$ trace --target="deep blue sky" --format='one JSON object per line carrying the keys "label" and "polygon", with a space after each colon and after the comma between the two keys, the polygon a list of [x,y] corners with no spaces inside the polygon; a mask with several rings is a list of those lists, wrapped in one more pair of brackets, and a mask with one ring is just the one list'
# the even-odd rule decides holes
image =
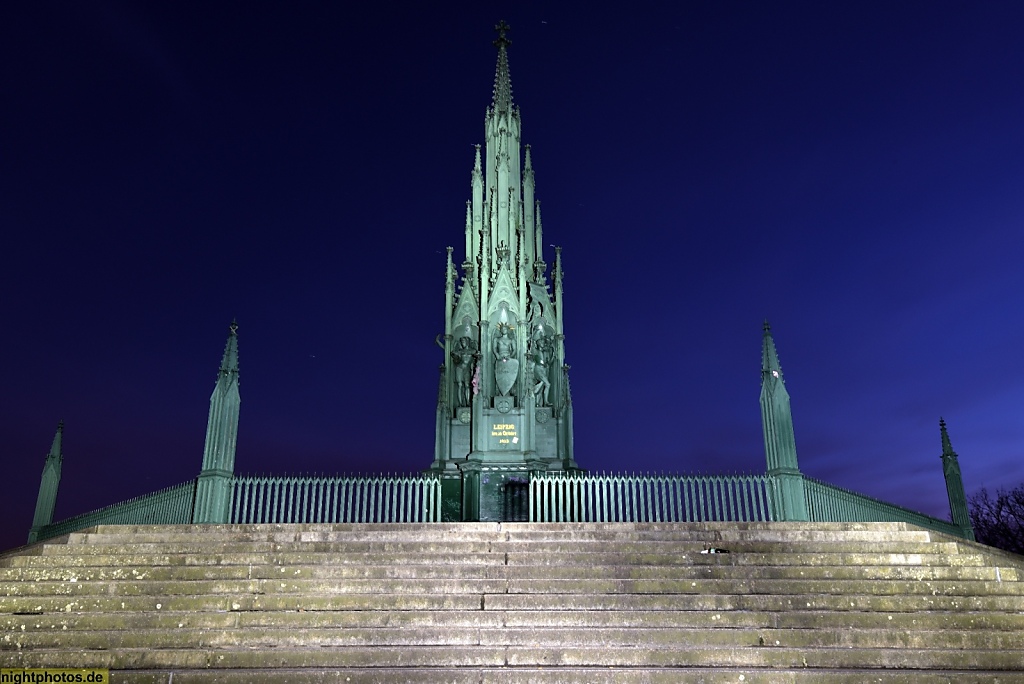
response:
{"label": "deep blue sky", "polygon": [[61,518],[192,478],[200,468],[209,398],[231,318],[239,319],[242,403],[237,472],[415,471],[430,464],[443,311],[444,247],[454,245],[460,262],[474,143],[481,143],[494,70],[493,25],[502,17],[510,24],[513,92],[533,154],[547,242],[564,246],[566,341],[575,408],[576,459],[586,469],[763,472],[764,460],[758,404],[761,320],[770,318],[792,399],[800,465],[811,476],[941,516],[947,515],[937,419],[946,418],[969,492],[1024,481],[1024,46],[1024,4],[1017,2],[676,2],[652,5],[438,3],[353,5],[349,3],[8,3],[0,12],[0,211],[3,336],[0,345],[0,441],[6,473],[0,548],[22,543],[30,523],[41,469],[58,419],[66,420],[64,477],[56,513]]}

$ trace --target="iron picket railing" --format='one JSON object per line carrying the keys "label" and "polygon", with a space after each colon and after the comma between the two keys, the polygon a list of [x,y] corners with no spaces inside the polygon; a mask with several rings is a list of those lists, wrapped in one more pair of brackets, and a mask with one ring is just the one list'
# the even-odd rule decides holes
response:
{"label": "iron picket railing", "polygon": [[[683,475],[546,473],[531,476],[527,496],[529,522],[754,522],[779,520],[781,516],[773,479],[770,475]],[[441,480],[433,475],[397,476],[233,476],[231,483],[229,523],[319,523],[432,522],[441,521]],[[970,538],[970,531],[950,522],[804,476],[803,485],[809,522],[904,522],[958,537]],[[98,525],[135,524],[191,524],[196,490],[196,479],[43,526],[36,532],[36,542]]]}
{"label": "iron picket railing", "polygon": [[682,475],[564,474],[552,473],[531,477],[529,495],[529,521],[534,522],[649,522],[770,521],[776,518],[767,475],[728,475],[716,476]]}
{"label": "iron picket railing", "polygon": [[188,524],[192,522],[192,517],[196,486],[195,479],[148,494],[143,495],[40,527],[35,540],[40,541],[98,525],[137,524]]}
{"label": "iron picket railing", "polygon": [[804,486],[809,520],[815,522],[905,522],[936,531],[960,537],[967,536],[966,531],[954,523],[934,517],[804,476]]}
{"label": "iron picket railing", "polygon": [[403,476],[237,476],[232,479],[230,523],[352,523],[391,522],[435,522],[440,520],[441,490],[439,477],[423,475]]}

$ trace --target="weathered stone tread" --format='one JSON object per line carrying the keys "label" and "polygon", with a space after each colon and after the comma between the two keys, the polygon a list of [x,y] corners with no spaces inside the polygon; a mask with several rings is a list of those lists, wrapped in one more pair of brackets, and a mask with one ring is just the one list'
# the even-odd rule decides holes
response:
{"label": "weathered stone tread", "polygon": [[297,669],[259,670],[175,670],[172,677],[170,672],[141,671],[112,673],[113,684],[249,684],[254,681],[269,684],[418,684],[590,684],[613,681],[620,684],[988,684],[1024,684],[1024,672],[950,670],[942,672],[859,670],[800,670],[717,668],[621,668],[558,668],[496,667],[492,668],[422,668],[318,669],[313,671]]}
{"label": "weathered stone tread", "polygon": [[[1024,683],[1024,559],[900,523],[505,524],[483,523],[426,525],[103,526],[0,556],[0,667],[108,667],[117,682],[441,682],[737,682],[810,684],[980,682]],[[707,543],[731,553],[701,554]]]}

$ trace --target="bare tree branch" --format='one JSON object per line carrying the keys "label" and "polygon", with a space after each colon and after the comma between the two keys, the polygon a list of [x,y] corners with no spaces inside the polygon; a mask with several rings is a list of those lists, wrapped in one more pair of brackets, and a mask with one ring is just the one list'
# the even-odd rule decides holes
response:
{"label": "bare tree branch", "polygon": [[968,502],[970,518],[977,541],[1009,551],[1024,554],[1024,482],[1012,490],[998,489],[993,497],[984,487],[969,498]]}

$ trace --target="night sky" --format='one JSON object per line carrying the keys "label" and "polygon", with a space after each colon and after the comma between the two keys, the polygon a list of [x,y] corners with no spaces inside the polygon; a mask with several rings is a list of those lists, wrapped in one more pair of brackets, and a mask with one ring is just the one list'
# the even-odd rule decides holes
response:
{"label": "night sky", "polygon": [[461,263],[474,143],[480,143],[495,70],[494,23],[508,21],[513,93],[533,155],[546,242],[564,247],[566,352],[575,409],[576,461],[588,470],[763,472],[765,466],[758,404],[762,321],[770,319],[792,402],[800,466],[807,475],[942,517],[948,516],[937,421],[946,418],[968,492],[1024,482],[1024,2],[724,2],[620,3],[603,10],[595,3],[305,3],[210,2],[6,3],[0,13],[0,270],[4,332],[0,346],[0,448],[5,469],[0,549],[25,543],[46,452],[59,420],[66,421],[63,476],[55,520],[191,479],[200,469],[210,396],[231,320],[238,318],[242,400],[236,473],[410,472],[432,461],[447,245]]}

